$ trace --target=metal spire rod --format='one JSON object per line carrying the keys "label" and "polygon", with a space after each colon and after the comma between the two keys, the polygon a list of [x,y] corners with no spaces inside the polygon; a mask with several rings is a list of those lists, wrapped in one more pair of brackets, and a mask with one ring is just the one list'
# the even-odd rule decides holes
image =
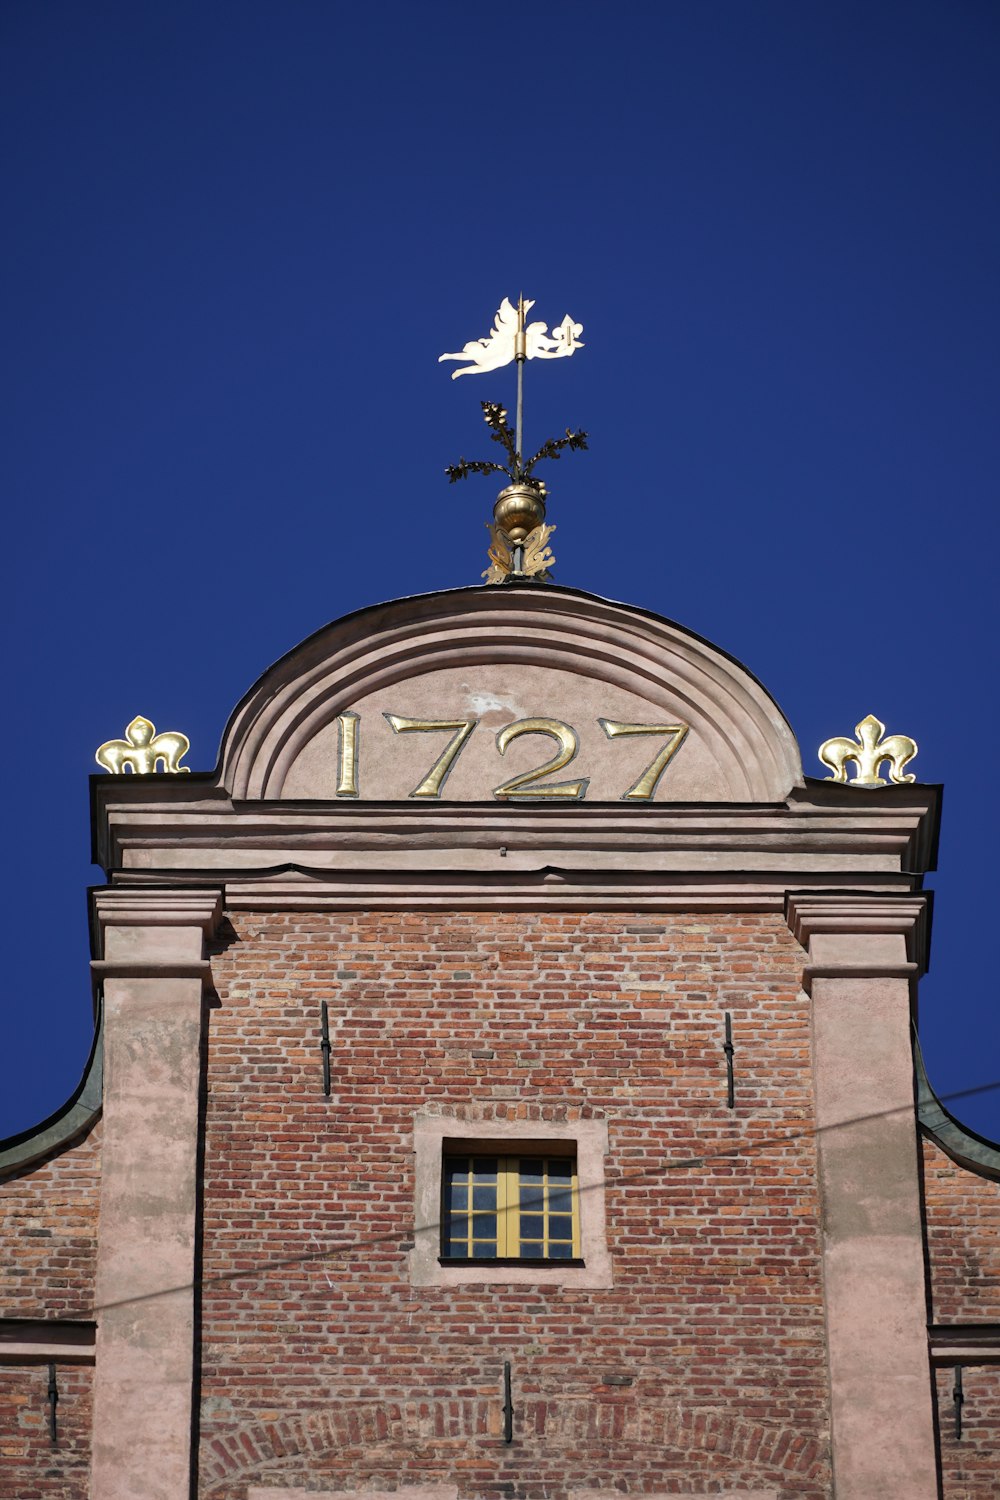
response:
{"label": "metal spire rod", "polygon": [[515,338],[515,360],[517,368],[517,388],[515,442],[516,461],[519,479],[523,468],[523,371],[526,360],[525,307],[523,293],[520,293],[518,305],[518,326]]}

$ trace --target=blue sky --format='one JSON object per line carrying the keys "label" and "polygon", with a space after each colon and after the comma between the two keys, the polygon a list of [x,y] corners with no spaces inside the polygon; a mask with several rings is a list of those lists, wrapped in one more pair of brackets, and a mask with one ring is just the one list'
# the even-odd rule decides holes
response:
{"label": "blue sky", "polygon": [[1000,1138],[1000,1020],[995,973],[997,502],[1000,394],[999,9],[994,3],[554,3],[254,3],[6,3],[0,10],[4,476],[9,566],[3,597],[6,673],[6,937],[0,1134],[28,1127],[60,1104],[78,1080],[90,1037],[85,888],[102,878],[89,863],[88,785],[95,747],[140,712],[191,737],[191,766],[211,769],[229,711],[270,662],[324,622],[376,600],[478,582],[493,488],[484,478],[449,488],[443,465],[484,448],[480,400],[513,401],[512,373],[451,381],[436,355],[484,333],[501,297],[525,290],[543,320],[580,319],[587,348],[559,365],[527,367],[526,443],[583,425],[592,445],[549,471],[558,581],[660,611],[744,660],[780,702],[799,738],[807,774],[822,774],[814,747],[871,712],[919,742],[918,778],[946,784],[931,971],[921,990],[921,1030],[933,1084],[971,1126]]}

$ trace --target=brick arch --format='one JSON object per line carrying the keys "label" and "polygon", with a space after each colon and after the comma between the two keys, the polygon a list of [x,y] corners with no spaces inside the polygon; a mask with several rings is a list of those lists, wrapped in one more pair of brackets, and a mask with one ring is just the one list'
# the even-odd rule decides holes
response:
{"label": "brick arch", "polygon": [[716,800],[781,802],[803,777],[794,735],[776,704],[746,668],[692,632],[653,614],[576,591],[543,587],[467,589],[397,601],[355,613],[321,630],[269,669],[236,709],[224,734],[218,774],[221,783],[236,799],[279,800],[289,771],[310,741],[356,701],[383,688],[448,667],[540,667],[620,688],[645,700],[652,710],[674,704],[711,752],[719,773]]}
{"label": "brick arch", "polygon": [[[401,1449],[431,1441],[442,1454],[441,1473],[427,1471],[419,1479],[447,1480],[449,1454],[478,1440],[500,1438],[500,1411],[496,1399],[339,1403],[321,1411],[285,1415],[250,1423],[224,1435],[202,1439],[200,1492],[206,1495],[223,1493],[235,1481],[279,1481],[286,1462],[304,1455],[313,1459],[354,1449],[363,1452],[368,1466],[378,1447]],[[634,1406],[618,1401],[596,1401],[577,1398],[566,1401],[529,1400],[516,1406],[515,1425],[535,1437],[543,1436],[550,1451],[573,1450],[586,1441],[621,1444],[627,1453],[648,1464],[650,1453],[663,1454],[700,1472],[708,1454],[751,1470],[756,1482],[829,1486],[829,1466],[826,1451],[818,1441],[789,1428],[730,1418],[723,1413],[664,1406]]]}

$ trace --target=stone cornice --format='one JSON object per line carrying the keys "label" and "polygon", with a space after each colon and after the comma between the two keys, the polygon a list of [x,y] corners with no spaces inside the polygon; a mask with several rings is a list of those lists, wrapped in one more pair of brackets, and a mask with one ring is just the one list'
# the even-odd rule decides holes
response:
{"label": "stone cornice", "polygon": [[[491,909],[517,910],[784,911],[788,879],[783,872],[674,871],[540,867],[520,869],[498,860],[493,870],[374,870],[354,868],[331,870],[316,867],[286,866],[271,870],[226,871],[224,904],[228,910],[406,910]],[[114,892],[154,891],[161,882],[219,880],[220,872],[134,870],[116,873]],[[870,876],[851,876],[857,885],[869,884],[873,896],[908,896],[913,887],[913,876],[872,872]],[[844,876],[837,872],[830,877],[835,895],[842,894]]]}
{"label": "stone cornice", "polygon": [[567,806],[489,803],[233,802],[215,786],[193,785],[188,777],[99,777],[94,789],[95,857],[109,872],[125,868],[249,870],[291,863],[335,869],[365,867],[395,870],[402,861],[429,869],[488,867],[502,854],[541,863],[580,863],[591,867],[782,869],[799,875],[787,884],[804,885],[811,870],[922,872],[932,866],[939,802],[936,787],[902,788],[843,797],[843,789],[819,785],[778,804],[672,804],[578,803]]}

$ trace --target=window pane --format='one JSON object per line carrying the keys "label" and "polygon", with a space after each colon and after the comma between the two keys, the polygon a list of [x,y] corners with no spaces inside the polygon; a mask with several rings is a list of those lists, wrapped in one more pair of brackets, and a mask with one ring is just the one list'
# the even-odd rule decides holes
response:
{"label": "window pane", "polygon": [[443,1162],[444,1217],[442,1228],[442,1253],[445,1257],[486,1259],[501,1256],[535,1261],[571,1259],[574,1253],[574,1229],[579,1209],[572,1187],[577,1166],[574,1157],[519,1156],[471,1155],[446,1157]]}

